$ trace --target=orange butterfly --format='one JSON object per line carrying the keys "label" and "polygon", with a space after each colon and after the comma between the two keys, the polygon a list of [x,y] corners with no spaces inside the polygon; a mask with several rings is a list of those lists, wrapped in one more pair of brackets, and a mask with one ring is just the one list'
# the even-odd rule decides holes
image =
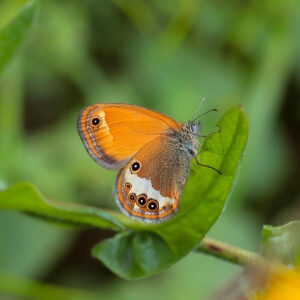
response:
{"label": "orange butterfly", "polygon": [[[195,119],[187,124],[182,124],[163,114],[134,105],[122,104],[96,104],[83,109],[78,118],[78,132],[89,155],[100,165],[107,169],[120,169],[115,185],[114,192],[117,203],[125,214],[135,219],[148,222],[158,222],[168,219],[178,211],[179,199],[189,173],[190,162],[193,157],[197,160],[198,149],[200,145],[197,138],[200,127],[200,123]],[[210,166],[202,165],[218,171]]]}

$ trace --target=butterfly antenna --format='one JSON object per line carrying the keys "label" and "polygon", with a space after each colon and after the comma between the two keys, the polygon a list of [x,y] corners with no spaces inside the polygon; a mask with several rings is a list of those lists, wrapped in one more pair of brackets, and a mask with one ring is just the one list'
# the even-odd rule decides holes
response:
{"label": "butterfly antenna", "polygon": [[204,115],[205,115],[209,113],[215,111],[213,112],[218,112],[218,110],[216,109],[212,109],[207,111],[206,112],[201,114],[192,120],[192,124],[193,123],[198,119]]}
{"label": "butterfly antenna", "polygon": [[199,105],[198,106],[198,107],[195,112],[192,119],[194,119],[196,114],[197,114],[200,109],[200,108],[202,104],[205,100],[205,97],[203,97],[202,100],[201,100]]}

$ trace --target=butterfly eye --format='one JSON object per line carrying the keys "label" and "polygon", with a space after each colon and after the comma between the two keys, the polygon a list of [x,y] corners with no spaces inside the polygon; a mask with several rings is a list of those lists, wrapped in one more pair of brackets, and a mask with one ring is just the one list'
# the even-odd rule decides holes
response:
{"label": "butterfly eye", "polygon": [[132,186],[132,184],[128,182],[126,184],[125,182],[125,187],[130,190]]}
{"label": "butterfly eye", "polygon": [[134,202],[134,200],[135,202],[137,197],[135,193],[132,193],[128,195],[128,198],[129,200]]}
{"label": "butterfly eye", "polygon": [[132,162],[131,169],[132,173],[136,173],[140,170],[141,166],[140,162],[136,161],[133,163]]}
{"label": "butterfly eye", "polygon": [[140,207],[144,207],[146,204],[147,200],[147,196],[143,194],[139,196],[137,200],[137,203]]}
{"label": "butterfly eye", "polygon": [[152,199],[148,201],[147,204],[147,210],[152,212],[157,211],[159,206],[157,201]]}

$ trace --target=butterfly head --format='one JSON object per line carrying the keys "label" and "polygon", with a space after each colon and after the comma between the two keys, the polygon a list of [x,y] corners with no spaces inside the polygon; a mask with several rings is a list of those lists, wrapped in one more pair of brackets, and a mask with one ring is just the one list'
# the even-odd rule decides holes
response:
{"label": "butterfly head", "polygon": [[193,121],[189,121],[186,127],[192,134],[197,135],[199,134],[197,133],[199,133],[201,129],[201,125],[200,121],[192,120]]}

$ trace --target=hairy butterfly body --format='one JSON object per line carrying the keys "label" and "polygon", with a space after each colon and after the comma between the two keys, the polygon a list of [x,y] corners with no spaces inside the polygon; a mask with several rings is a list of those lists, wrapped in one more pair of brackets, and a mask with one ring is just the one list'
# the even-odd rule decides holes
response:
{"label": "hairy butterfly body", "polygon": [[188,176],[191,159],[197,155],[199,146],[197,135],[200,129],[200,122],[190,122],[186,124],[182,124],[163,114],[134,105],[122,104],[96,104],[83,109],[78,119],[78,132],[89,155],[100,165],[108,169],[119,169],[114,188],[114,193],[117,203],[123,212],[130,217],[147,222],[157,222],[165,220],[175,214],[178,209],[180,196]]}

